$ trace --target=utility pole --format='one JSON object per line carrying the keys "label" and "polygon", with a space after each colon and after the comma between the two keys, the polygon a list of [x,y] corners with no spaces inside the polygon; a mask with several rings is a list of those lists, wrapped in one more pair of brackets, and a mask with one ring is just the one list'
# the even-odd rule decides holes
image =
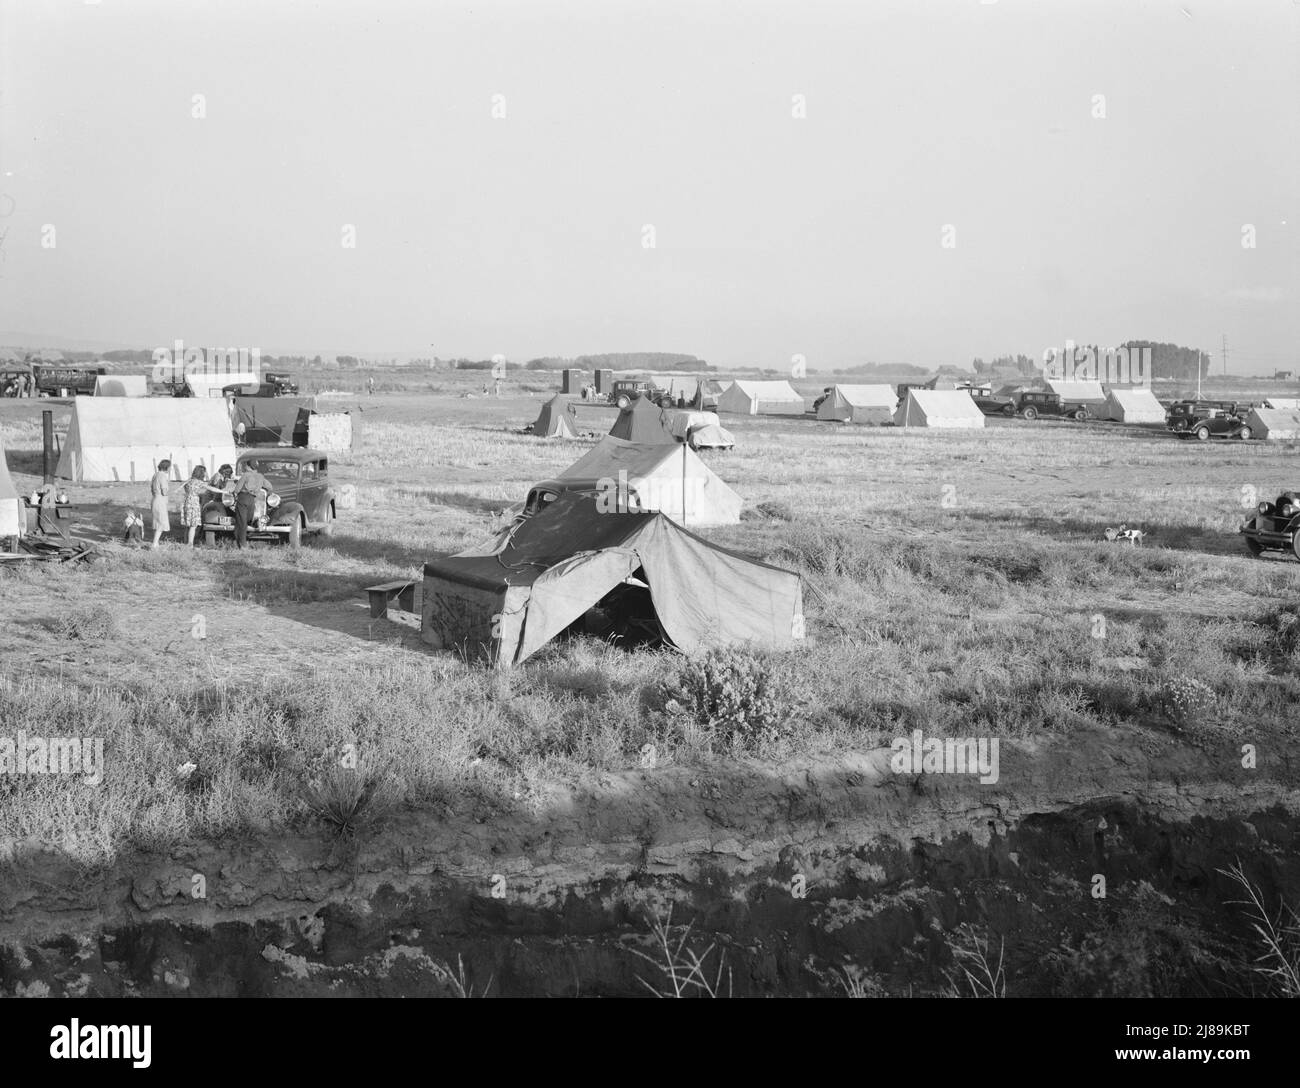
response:
{"label": "utility pole", "polygon": [[1197,379],[1197,383],[1196,400],[1199,402],[1202,398],[1201,388],[1202,374],[1206,358],[1206,353],[1201,350],[1198,354],[1197,371],[1196,375]]}
{"label": "utility pole", "polygon": [[1222,334],[1222,355],[1224,371],[1223,371],[1225,378],[1227,375],[1227,367],[1228,349],[1227,345],[1226,334]]}

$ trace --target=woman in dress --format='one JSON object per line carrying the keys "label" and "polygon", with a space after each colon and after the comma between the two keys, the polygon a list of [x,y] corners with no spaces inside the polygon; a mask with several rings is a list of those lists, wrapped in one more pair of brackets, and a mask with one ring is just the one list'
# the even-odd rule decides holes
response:
{"label": "woman in dress", "polygon": [[165,459],[158,462],[157,470],[151,480],[151,519],[153,535],[151,547],[156,548],[159,544],[162,533],[170,531],[168,500],[170,460]]}
{"label": "woman in dress", "polygon": [[207,471],[205,465],[199,464],[194,469],[191,477],[185,484],[183,490],[183,501],[181,515],[181,524],[187,531],[187,544],[191,546],[195,544],[197,531],[201,524],[203,503],[208,493],[221,494],[222,488],[213,486],[207,483]]}

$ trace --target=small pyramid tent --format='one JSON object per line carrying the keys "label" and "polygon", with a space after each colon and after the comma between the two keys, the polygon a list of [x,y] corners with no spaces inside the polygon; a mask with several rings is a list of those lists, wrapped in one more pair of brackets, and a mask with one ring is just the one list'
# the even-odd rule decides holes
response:
{"label": "small pyramid tent", "polygon": [[718,397],[718,412],[738,414],[789,414],[802,415],[805,410],[804,398],[786,381],[737,381],[731,383]]}
{"label": "small pyramid tent", "polygon": [[544,403],[537,419],[534,423],[531,433],[535,436],[572,438],[577,437],[576,422],[576,409],[571,397],[561,394],[557,394]]}
{"label": "small pyramid tent", "polygon": [[1164,423],[1166,416],[1165,411],[1149,388],[1112,388],[1107,395],[1102,417],[1110,420],[1129,423]]}
{"label": "small pyramid tent", "polygon": [[95,379],[94,396],[135,397],[145,397],[149,395],[147,379],[145,375],[100,375]]}
{"label": "small pyramid tent", "polygon": [[572,491],[607,489],[616,505],[660,512],[691,528],[739,523],[743,500],[684,443],[630,443],[612,436],[607,436],[556,478]]}
{"label": "small pyramid tent", "polygon": [[909,389],[905,401],[897,409],[894,418],[895,425],[907,427],[959,428],[981,428],[985,426],[985,417],[966,391],[953,391]]}
{"label": "small pyramid tent", "polygon": [[1291,440],[1300,439],[1300,410],[1288,410],[1261,408],[1251,409],[1246,419],[1252,438],[1271,440]]}
{"label": "small pyramid tent", "polygon": [[520,663],[572,626],[619,640],[640,634],[689,654],[720,645],[746,644],[769,649],[790,649],[802,635],[802,584],[798,575],[713,545],[657,513],[603,513],[596,498],[569,493],[498,538],[490,551],[479,549],[429,561],[425,566],[420,636],[428,644],[505,668]]}
{"label": "small pyramid tent", "polygon": [[223,463],[234,463],[236,453],[229,413],[224,399],[184,398],[116,398],[76,397],[57,469],[57,476],[77,482],[142,481],[150,479],[159,460],[170,459],[172,479],[187,480],[195,466],[203,463],[211,474]]}
{"label": "small pyramid tent", "polygon": [[17,491],[9,472],[3,439],[0,437],[0,539],[23,534],[26,528],[26,515],[24,505]]}
{"label": "small pyramid tent", "polygon": [[891,422],[897,403],[897,395],[891,386],[880,384],[870,385],[836,385],[819,406],[816,417],[820,420],[837,420],[843,422],[879,424]]}
{"label": "small pyramid tent", "polygon": [[646,397],[637,397],[624,409],[620,411],[608,434],[625,441],[645,444],[652,443],[674,443],[676,439],[671,429],[672,413],[660,408]]}

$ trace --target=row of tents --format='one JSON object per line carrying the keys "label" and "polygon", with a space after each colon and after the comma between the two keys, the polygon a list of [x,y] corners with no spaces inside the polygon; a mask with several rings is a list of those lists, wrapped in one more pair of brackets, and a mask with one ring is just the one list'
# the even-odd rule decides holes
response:
{"label": "row of tents", "polygon": [[[685,443],[696,449],[729,449],[734,447],[735,441],[731,433],[722,427],[716,413],[689,409],[662,409],[647,398],[637,398],[626,408],[620,411],[608,433],[612,436],[629,442],[670,444]],[[536,436],[574,438],[579,436],[578,408],[581,402],[571,395],[557,394],[544,403],[530,433]]]}

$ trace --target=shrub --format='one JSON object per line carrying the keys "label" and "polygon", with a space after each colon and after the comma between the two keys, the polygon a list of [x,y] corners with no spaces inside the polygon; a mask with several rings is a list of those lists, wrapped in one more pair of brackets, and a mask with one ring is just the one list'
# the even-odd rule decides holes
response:
{"label": "shrub", "polygon": [[1167,679],[1161,686],[1161,700],[1164,711],[1175,725],[1182,729],[1202,723],[1216,704],[1217,699],[1212,687],[1200,680],[1187,676],[1178,676]]}
{"label": "shrub", "polygon": [[1280,607],[1264,615],[1257,623],[1263,630],[1266,650],[1276,662],[1285,668],[1300,671],[1300,604],[1288,604]]}
{"label": "shrub", "polygon": [[56,628],[58,634],[63,638],[87,641],[104,641],[117,635],[118,631],[117,619],[112,610],[102,605],[97,604],[75,610],[60,620]]}
{"label": "shrub", "polygon": [[745,649],[721,648],[688,660],[669,687],[667,709],[706,729],[737,751],[752,751],[761,755],[774,751],[789,737],[798,712],[794,691],[785,671],[770,660]]}

